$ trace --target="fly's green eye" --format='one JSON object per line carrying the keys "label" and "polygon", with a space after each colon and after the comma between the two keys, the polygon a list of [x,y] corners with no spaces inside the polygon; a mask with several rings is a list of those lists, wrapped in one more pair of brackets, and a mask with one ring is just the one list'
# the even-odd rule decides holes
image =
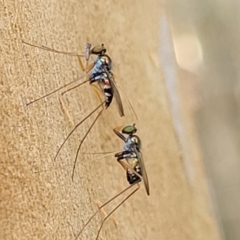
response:
{"label": "fly's green eye", "polygon": [[127,134],[131,135],[129,134],[133,134],[138,130],[134,127],[136,126],[130,125],[128,126],[127,126],[122,129],[122,133]]}
{"label": "fly's green eye", "polygon": [[104,54],[106,52],[106,48],[102,45],[98,45],[94,47],[91,49],[91,54],[102,54],[100,53]]}

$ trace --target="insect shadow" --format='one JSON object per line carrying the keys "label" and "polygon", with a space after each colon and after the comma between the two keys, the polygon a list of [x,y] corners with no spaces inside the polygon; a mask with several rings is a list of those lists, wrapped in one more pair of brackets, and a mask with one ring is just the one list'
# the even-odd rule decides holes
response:
{"label": "insect shadow", "polygon": [[147,174],[143,158],[141,151],[142,144],[140,138],[136,135],[137,129],[134,124],[125,127],[122,129],[122,133],[113,128],[113,130],[116,135],[124,141],[123,151],[115,154],[117,160],[122,166],[126,172],[126,176],[127,180],[130,185],[120,192],[111,198],[99,207],[92,216],[91,216],[78,233],[75,238],[75,240],[79,238],[81,234],[101,209],[117,198],[128,190],[136,186],[136,188],[131,192],[118,204],[111,211],[108,215],[104,217],[98,229],[96,240],[99,238],[102,229],[104,224],[109,217],[126,201],[134,194],[137,192],[140,187],[139,182],[143,181],[147,195],[150,195],[149,183]]}
{"label": "insect shadow", "polygon": [[[112,59],[106,53],[107,50],[104,45],[98,45],[92,48],[90,43],[87,43],[85,49],[85,54],[80,54],[74,53],[61,51],[46,47],[47,46],[39,46],[23,41],[23,43],[27,45],[56,53],[69,55],[77,57],[80,67],[85,74],[84,76],[79,79],[73,81],[50,92],[38,98],[31,101],[26,104],[27,106],[47,97],[59,91],[80,80],[85,78],[84,81],[62,92],[62,95],[88,82],[89,82],[92,87],[93,82],[98,85],[94,89],[101,103],[94,109],[78,123],[77,123],[64,140],[57,151],[54,157],[54,162],[66,142],[78,127],[83,123],[91,116],[100,109],[100,110],[87,131],[80,142],[75,156],[72,173],[72,179],[73,181],[77,159],[82,146],[89,133],[103,112],[104,110],[104,104],[106,109],[111,105],[113,98],[115,98],[118,111],[120,116],[123,117],[124,115],[124,110],[120,94],[117,86],[115,81],[115,77],[112,71]],[[131,104],[128,100],[126,96],[122,93],[125,97],[130,108],[137,119],[137,116]],[[91,55],[97,55],[95,61],[89,64],[89,59]],[[81,58],[85,58],[86,62],[85,67],[82,62]],[[104,95],[104,101],[102,101],[100,95]]]}

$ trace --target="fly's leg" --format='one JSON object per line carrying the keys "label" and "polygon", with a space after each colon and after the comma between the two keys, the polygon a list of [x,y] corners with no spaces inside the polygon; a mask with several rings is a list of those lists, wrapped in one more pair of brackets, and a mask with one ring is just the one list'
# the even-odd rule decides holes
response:
{"label": "fly's leg", "polygon": [[125,198],[109,213],[103,220],[99,229],[98,232],[97,236],[95,240],[98,240],[101,230],[103,226],[106,221],[120,206],[125,202],[133,195],[138,191],[140,187],[139,182],[137,182],[132,185],[130,185],[130,187],[134,186],[136,183],[137,187],[136,189],[135,189]]}
{"label": "fly's leg", "polygon": [[106,103],[104,102],[106,101],[102,102],[100,95],[100,93],[99,93],[97,88],[95,87],[97,86],[92,86],[92,87],[100,102],[100,105],[89,115],[88,116],[84,121],[89,117],[98,109],[101,107],[103,108],[101,110],[95,118],[94,120],[85,134],[82,139],[77,150],[74,162],[72,174],[72,181],[73,181],[75,170],[77,159],[82,146],[82,145],[87,137],[91,130],[94,126],[96,122],[101,115],[104,110],[103,104]]}
{"label": "fly's leg", "polygon": [[89,43],[86,44],[85,54],[85,58],[86,62],[85,67],[84,66],[81,59],[84,56],[80,55],[77,55],[79,65],[82,71],[86,73],[86,80],[83,82],[69,89],[68,89],[61,94],[63,95],[68,92],[74,89],[75,89],[89,81],[89,77],[88,73],[92,70],[95,64],[94,62],[89,65],[88,66],[88,62],[91,52],[90,50],[91,44]]}
{"label": "fly's leg", "polygon": [[129,170],[139,177],[141,182],[143,178],[131,165],[130,166],[127,162],[123,161],[125,159],[121,158],[123,159],[117,159],[118,163],[120,163],[123,168],[127,171],[129,171]]}
{"label": "fly's leg", "polygon": [[[80,67],[84,73],[86,71],[87,73],[91,71],[94,66],[95,63],[88,65],[88,61],[91,53],[90,47],[91,49],[91,44],[87,44],[85,50],[85,55],[81,54],[74,53],[70,52],[66,52],[53,49],[42,45],[42,46],[35,45],[24,41],[22,39],[22,43],[26,45],[48,51],[55,53],[63,54],[77,57]],[[87,78],[85,79],[87,80],[70,89],[71,90],[78,86],[79,86],[87,82],[88,82],[88,75],[81,77],[54,90],[42,96],[27,103],[26,104],[27,106],[40,100],[53,94],[70,85],[78,81],[83,78]],[[84,68],[81,58],[84,57],[85,57],[86,61],[86,65]],[[63,93],[63,94],[69,91],[70,90],[68,90]]]}
{"label": "fly's leg", "polygon": [[91,221],[97,214],[100,210],[111,202],[115,199],[117,198],[125,192],[130,189],[134,186],[137,185],[137,188],[135,189],[124,199],[106,216],[103,220],[97,234],[96,240],[99,238],[100,232],[105,222],[111,215],[114,211],[115,211],[128,199],[138,190],[140,186],[139,187],[139,182],[137,182],[129,186],[123,190],[107,201],[98,208],[95,212],[88,220],[84,225],[80,231],[75,238],[75,240],[77,240],[81,234]]}
{"label": "fly's leg", "polygon": [[[81,147],[83,143],[87,137],[93,127],[98,119],[101,115],[103,111],[103,108],[98,114],[94,120],[86,133],[82,139],[77,150],[77,151],[74,162],[72,174],[72,181],[73,181],[75,170],[77,160],[79,153],[81,149]],[[103,104],[99,105],[102,106],[102,105]]]}
{"label": "fly's leg", "polygon": [[[116,218],[112,216],[111,218],[114,223],[114,224],[116,228],[119,224],[119,223],[116,219]],[[104,218],[109,214],[102,208],[100,210],[104,216]],[[99,201],[96,202],[96,203],[99,209],[103,204],[103,203]]]}
{"label": "fly's leg", "polygon": [[88,43],[86,45],[85,52],[85,56],[84,54],[86,62],[85,67],[84,66],[81,59],[84,56],[82,55],[77,55],[79,65],[82,71],[86,73],[86,80],[84,82],[80,83],[73,87],[69,89],[68,89],[61,94],[62,96],[66,93],[74,89],[75,89],[89,81],[89,77],[88,73],[92,70],[95,64],[94,62],[89,65],[88,66],[88,61],[91,53],[90,49],[92,44]]}
{"label": "fly's leg", "polygon": [[120,138],[125,142],[126,142],[126,137],[121,133],[116,129],[118,128],[113,129],[113,132]]}
{"label": "fly's leg", "polygon": [[63,142],[60,146],[56,154],[55,153],[54,161],[55,161],[60,151],[66,142],[76,129],[85,121],[95,112],[100,108],[101,108],[104,103],[104,102],[102,103],[96,108],[91,112],[83,119],[76,125],[75,126],[72,130],[67,136]]}

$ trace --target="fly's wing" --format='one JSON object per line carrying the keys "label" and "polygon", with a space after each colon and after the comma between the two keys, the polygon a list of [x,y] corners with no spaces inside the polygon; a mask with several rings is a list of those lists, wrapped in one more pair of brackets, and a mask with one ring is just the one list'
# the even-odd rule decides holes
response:
{"label": "fly's wing", "polygon": [[142,176],[144,183],[147,194],[148,195],[150,195],[149,184],[148,178],[144,162],[143,158],[142,153],[137,150],[135,144],[133,147],[138,159],[141,170]]}
{"label": "fly's wing", "polygon": [[118,90],[114,79],[114,75],[111,73],[107,74],[109,75],[109,77],[113,91],[114,98],[115,98],[117,103],[118,111],[121,117],[125,116],[124,115],[124,111],[122,102],[119,91]]}

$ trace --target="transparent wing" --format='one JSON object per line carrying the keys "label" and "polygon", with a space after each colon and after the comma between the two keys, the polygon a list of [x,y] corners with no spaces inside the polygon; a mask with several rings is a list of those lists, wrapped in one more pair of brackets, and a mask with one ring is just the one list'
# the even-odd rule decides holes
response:
{"label": "transparent wing", "polygon": [[127,103],[129,108],[136,120],[138,120],[138,117],[131,103],[126,95],[121,89],[121,88],[118,87],[118,89],[120,93],[123,97],[123,99],[124,97]]}
{"label": "transparent wing", "polygon": [[113,74],[112,73],[110,77],[109,75],[109,78],[111,82],[111,84],[113,91],[114,98],[116,99],[117,104],[119,113],[122,118],[124,115],[124,111],[122,102],[119,91],[118,91],[114,78]]}
{"label": "transparent wing", "polygon": [[115,86],[119,92],[120,94],[125,100],[128,105],[129,108],[135,119],[138,120],[137,114],[136,113],[131,103],[126,95],[122,89],[117,85],[115,81],[116,75],[111,72],[114,76],[114,80]]}
{"label": "transparent wing", "polygon": [[142,153],[137,150],[135,144],[133,147],[139,161],[139,163],[141,170],[144,183],[147,194],[148,195],[150,195],[149,184],[148,178],[144,162],[143,158]]}

